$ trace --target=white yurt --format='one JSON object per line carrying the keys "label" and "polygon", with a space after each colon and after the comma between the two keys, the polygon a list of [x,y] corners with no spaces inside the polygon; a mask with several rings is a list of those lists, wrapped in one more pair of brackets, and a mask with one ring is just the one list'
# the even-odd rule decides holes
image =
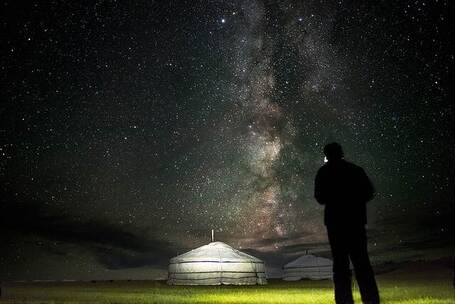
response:
{"label": "white yurt", "polygon": [[328,279],[332,279],[333,271],[332,272],[333,262],[329,259],[315,256],[310,254],[306,254],[287,264],[283,268],[283,280],[290,281],[295,281],[303,279],[319,280]]}
{"label": "white yurt", "polygon": [[170,259],[167,283],[171,285],[243,285],[266,284],[265,267],[264,262],[257,258],[237,250],[222,242],[212,242],[210,243]]}

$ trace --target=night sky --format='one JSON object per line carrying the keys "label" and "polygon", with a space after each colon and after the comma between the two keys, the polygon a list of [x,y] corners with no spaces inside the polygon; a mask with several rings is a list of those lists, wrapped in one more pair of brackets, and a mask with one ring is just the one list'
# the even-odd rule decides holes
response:
{"label": "night sky", "polygon": [[210,229],[215,229],[215,238],[266,260],[269,274],[277,274],[281,265],[308,250],[323,255],[329,254],[321,208],[313,197],[314,175],[323,162],[322,148],[325,144],[336,140],[344,147],[346,158],[364,168],[377,188],[377,197],[368,204],[370,247],[373,263],[446,257],[454,254],[453,237],[455,158],[455,106],[449,98],[449,67],[454,65],[454,52],[450,46],[454,28],[449,28],[449,1],[271,1],[247,0],[219,1],[2,1],[1,9],[0,106],[0,280],[165,278],[168,258],[210,242]]}

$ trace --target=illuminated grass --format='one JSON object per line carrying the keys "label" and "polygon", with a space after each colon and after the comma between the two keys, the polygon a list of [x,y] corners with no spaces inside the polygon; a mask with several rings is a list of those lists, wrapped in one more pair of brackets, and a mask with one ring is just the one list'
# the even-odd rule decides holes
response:
{"label": "illuminated grass", "polygon": [[[276,281],[264,286],[251,286],[247,287],[231,286],[217,286],[211,287],[195,286],[191,287],[183,286],[168,286],[162,283],[152,282],[127,282],[67,283],[48,283],[10,284],[3,288],[3,296],[0,303],[52,303],[56,304],[85,303],[191,303],[303,303],[313,304],[321,303],[333,303],[332,283],[330,281],[316,282],[306,281],[291,283]],[[379,284],[383,303],[404,304],[454,304],[454,290],[450,281],[393,281],[380,279]],[[355,294],[356,302],[360,303],[359,295],[356,289]]]}

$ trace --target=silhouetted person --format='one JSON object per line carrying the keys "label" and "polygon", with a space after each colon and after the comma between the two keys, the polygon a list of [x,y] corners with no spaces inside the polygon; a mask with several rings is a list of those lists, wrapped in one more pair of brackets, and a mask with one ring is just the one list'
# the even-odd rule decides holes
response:
{"label": "silhouetted person", "polygon": [[315,197],[318,202],[325,206],[324,215],[324,220],[327,230],[333,258],[333,279],[335,287],[335,300],[337,304],[354,303],[352,295],[350,261],[353,265],[363,303],[379,304],[379,294],[367,251],[366,224],[366,203],[374,197],[374,187],[363,169],[343,159],[342,147],[337,143],[332,143],[325,146],[324,151],[327,161],[318,171],[315,181]]}

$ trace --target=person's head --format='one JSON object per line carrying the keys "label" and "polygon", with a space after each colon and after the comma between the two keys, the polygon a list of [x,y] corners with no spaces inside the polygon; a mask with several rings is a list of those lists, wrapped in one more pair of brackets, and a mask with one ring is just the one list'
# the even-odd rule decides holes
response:
{"label": "person's head", "polygon": [[341,145],[335,142],[327,144],[324,148],[324,153],[328,161],[332,161],[341,160],[344,156],[344,154]]}

